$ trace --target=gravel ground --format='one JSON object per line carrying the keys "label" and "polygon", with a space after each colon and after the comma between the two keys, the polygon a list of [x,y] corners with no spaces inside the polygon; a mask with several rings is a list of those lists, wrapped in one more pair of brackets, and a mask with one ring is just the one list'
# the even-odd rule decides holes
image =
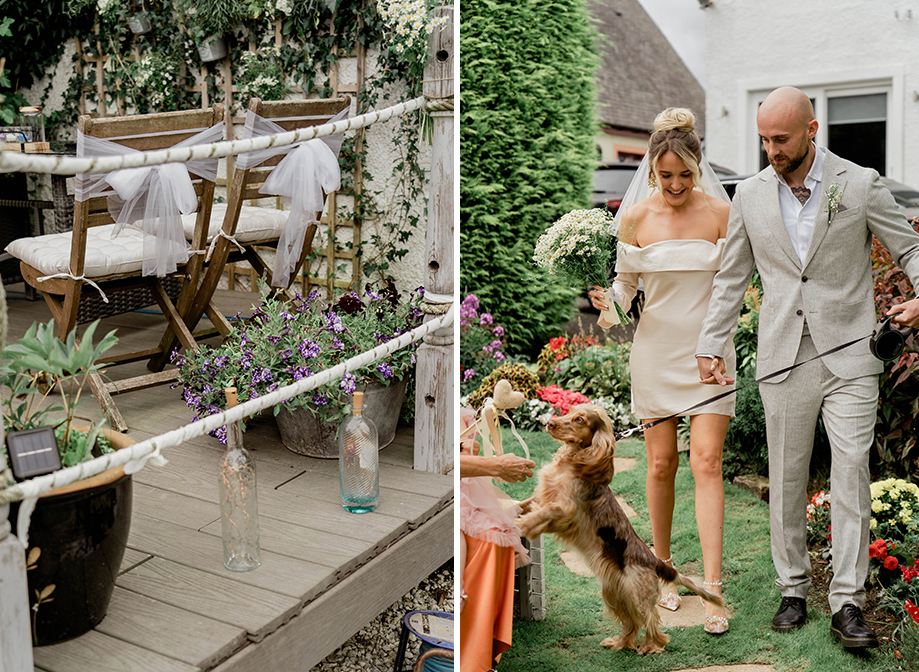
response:
{"label": "gravel ground", "polygon": [[[401,629],[402,619],[407,612],[419,609],[428,609],[453,613],[454,609],[453,602],[454,575],[451,562],[440,568],[357,633],[353,637],[311,670],[311,672],[352,672],[360,669],[369,672],[389,672],[393,670]],[[420,640],[410,634],[405,660],[402,666],[404,670],[412,669],[420,646]]]}

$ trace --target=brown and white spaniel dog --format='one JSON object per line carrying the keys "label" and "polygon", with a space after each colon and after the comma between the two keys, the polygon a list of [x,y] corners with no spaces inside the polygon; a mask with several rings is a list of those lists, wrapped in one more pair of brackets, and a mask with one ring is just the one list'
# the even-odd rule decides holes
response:
{"label": "brown and white spaniel dog", "polygon": [[[547,432],[562,443],[553,460],[539,471],[534,496],[521,503],[523,511],[517,522],[523,536],[534,539],[543,533],[555,534],[561,541],[581,554],[600,582],[607,616],[618,619],[623,625],[622,636],[603,639],[601,646],[616,649],[631,648],[642,654],[662,651],[670,638],[660,630],[660,619],[656,606],[660,596],[660,580],[678,584],[719,606],[723,606],[722,598],[700,587],[660,560],[636,534],[609,486],[614,474],[615,442],[609,417],[601,407],[589,404],[574,406],[565,417],[550,419]],[[642,627],[646,633],[640,645],[638,639]]]}

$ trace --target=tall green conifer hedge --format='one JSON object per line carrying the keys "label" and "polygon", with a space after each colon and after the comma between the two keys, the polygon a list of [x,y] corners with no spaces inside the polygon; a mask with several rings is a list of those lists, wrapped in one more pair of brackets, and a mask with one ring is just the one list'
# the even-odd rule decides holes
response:
{"label": "tall green conifer hedge", "polygon": [[571,315],[573,298],[583,290],[550,283],[537,273],[531,257],[536,240],[559,216],[574,208],[589,207],[592,174],[597,158],[595,143],[595,72],[598,62],[595,34],[589,24],[584,0],[463,0],[461,4],[460,45],[461,113],[460,117],[461,195],[461,292],[477,294],[483,308],[506,328],[510,353],[539,348]]}

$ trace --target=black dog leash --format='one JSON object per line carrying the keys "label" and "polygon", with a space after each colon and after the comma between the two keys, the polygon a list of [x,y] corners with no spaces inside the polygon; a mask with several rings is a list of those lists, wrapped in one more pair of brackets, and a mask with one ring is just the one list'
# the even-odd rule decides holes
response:
{"label": "black dog leash", "polygon": [[628,437],[637,432],[643,432],[648,429],[679,416],[685,415],[689,412],[736,393],[755,384],[761,383],[788,372],[803,365],[842,350],[862,341],[874,337],[876,332],[872,333],[837,346],[825,352],[818,354],[813,357],[763,376],[740,387],[722,393],[711,398],[695,404],[681,412],[662,418],[651,421],[623,431],[614,433],[614,437],[617,441]]}

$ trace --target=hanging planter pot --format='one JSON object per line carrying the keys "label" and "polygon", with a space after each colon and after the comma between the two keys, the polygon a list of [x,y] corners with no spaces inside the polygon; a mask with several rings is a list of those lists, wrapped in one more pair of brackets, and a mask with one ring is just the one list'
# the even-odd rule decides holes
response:
{"label": "hanging planter pot", "polygon": [[[293,452],[311,457],[337,459],[339,455],[337,440],[338,423],[326,421],[314,415],[309,409],[302,407],[292,410],[283,407],[275,417],[280,433],[282,443]],[[379,445],[381,449],[390,444],[394,439],[402,404],[405,398],[407,381],[403,379],[386,386],[371,383],[364,389],[364,406],[363,415],[374,423],[378,433]]]}
{"label": "hanging planter pot", "polygon": [[151,27],[150,21],[145,14],[139,13],[131,16],[128,21],[129,27],[134,34],[144,34],[150,31]]}
{"label": "hanging planter pot", "polygon": [[200,58],[205,63],[219,60],[227,56],[228,51],[225,39],[221,36],[216,35],[212,35],[205,38],[197,47]]}
{"label": "hanging planter pot", "polygon": [[[74,638],[85,633],[100,623],[106,614],[129,535],[132,507],[132,480],[122,467],[115,467],[93,477],[48,492],[39,498],[30,521],[27,572],[34,646],[43,646]],[[114,449],[131,446],[135,442],[124,434],[102,429]],[[10,521],[15,533],[19,501],[10,506]]]}

